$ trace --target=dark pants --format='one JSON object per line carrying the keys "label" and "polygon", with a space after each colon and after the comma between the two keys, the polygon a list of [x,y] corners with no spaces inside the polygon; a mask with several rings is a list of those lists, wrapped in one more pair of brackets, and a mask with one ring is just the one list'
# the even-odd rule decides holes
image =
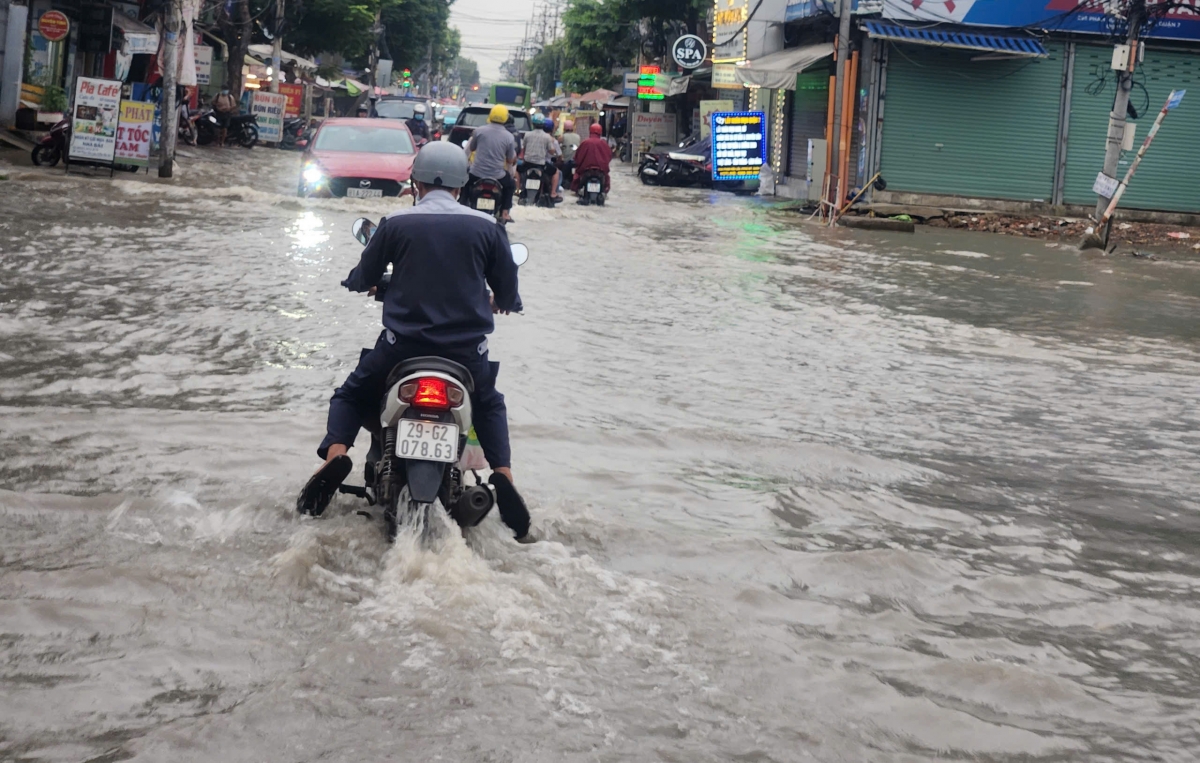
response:
{"label": "dark pants", "polygon": [[[511,210],[513,201],[513,197],[516,190],[516,183],[510,174],[506,173],[500,178],[491,178],[500,184],[502,189],[501,207],[501,211]],[[473,184],[482,178],[473,174],[469,174],[469,184]],[[464,194],[462,203],[467,204],[468,202]]]}
{"label": "dark pants", "polygon": [[325,460],[330,445],[337,444],[352,446],[362,426],[377,429],[381,401],[387,390],[385,386],[390,371],[402,361],[421,356],[437,356],[458,362],[470,370],[476,390],[471,395],[473,422],[479,442],[491,467],[510,467],[511,457],[506,408],[503,395],[495,389],[495,379],[500,364],[489,362],[487,352],[477,353],[477,346],[450,348],[420,345],[395,336],[395,344],[388,342],[388,332],[384,330],[374,348],[363,353],[357,367],[334,393],[330,402],[326,436],[318,450],[318,456]]}

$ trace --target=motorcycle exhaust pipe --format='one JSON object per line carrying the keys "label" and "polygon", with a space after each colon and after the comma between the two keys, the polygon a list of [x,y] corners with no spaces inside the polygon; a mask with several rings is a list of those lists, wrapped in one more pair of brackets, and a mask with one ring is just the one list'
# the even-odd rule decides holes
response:
{"label": "motorcycle exhaust pipe", "polygon": [[450,509],[451,517],[462,527],[473,527],[479,524],[486,516],[494,505],[494,496],[488,487],[481,485],[464,488],[462,494]]}

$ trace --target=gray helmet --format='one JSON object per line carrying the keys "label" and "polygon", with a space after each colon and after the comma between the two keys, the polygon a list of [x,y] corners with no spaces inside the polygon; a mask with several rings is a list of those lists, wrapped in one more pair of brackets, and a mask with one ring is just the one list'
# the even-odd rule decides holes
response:
{"label": "gray helmet", "polygon": [[412,180],[430,185],[434,185],[450,188],[462,188],[468,181],[468,163],[466,155],[460,147],[448,142],[436,141],[425,144],[419,152],[412,168],[411,175]]}

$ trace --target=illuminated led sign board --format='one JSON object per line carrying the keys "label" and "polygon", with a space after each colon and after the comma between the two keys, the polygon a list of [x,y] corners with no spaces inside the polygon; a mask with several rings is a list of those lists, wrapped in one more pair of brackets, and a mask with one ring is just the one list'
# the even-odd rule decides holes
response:
{"label": "illuminated led sign board", "polygon": [[712,180],[744,180],[757,179],[765,159],[766,122],[764,111],[750,112],[715,112],[711,114]]}

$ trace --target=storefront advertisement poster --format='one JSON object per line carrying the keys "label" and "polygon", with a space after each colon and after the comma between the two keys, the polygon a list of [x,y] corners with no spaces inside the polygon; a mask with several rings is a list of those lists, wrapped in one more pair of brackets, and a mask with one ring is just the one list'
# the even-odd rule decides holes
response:
{"label": "storefront advertisement poster", "polygon": [[198,85],[207,85],[211,83],[211,78],[213,51],[212,47],[205,45],[199,45],[194,48],[196,67],[196,79]]}
{"label": "storefront advertisement poster", "polygon": [[275,143],[281,141],[283,132],[283,122],[287,99],[287,95],[258,91],[253,94],[250,113],[256,116],[259,138],[262,142]]}
{"label": "storefront advertisement poster", "polygon": [[144,166],[148,165],[156,106],[151,103],[132,101],[120,101],[120,116],[116,136],[115,157],[118,162],[129,165]]}
{"label": "storefront advertisement poster", "polygon": [[632,136],[635,144],[640,145],[643,141],[650,146],[675,143],[677,138],[676,115],[665,113],[635,113],[632,116],[631,122]]}
{"label": "storefront advertisement poster", "polygon": [[766,159],[765,141],[766,135],[765,113],[760,111],[741,112],[715,112],[710,115],[712,136],[712,166],[713,180],[744,180],[757,179],[762,165]]}
{"label": "storefront advertisement poster", "polygon": [[702,139],[708,138],[711,133],[711,122],[710,118],[712,113],[720,111],[734,111],[734,104],[732,100],[701,100],[699,104],[700,131]]}
{"label": "storefront advertisement poster", "polygon": [[287,98],[284,114],[285,118],[296,117],[300,115],[303,102],[304,85],[297,83],[280,83],[278,92]]}
{"label": "storefront advertisement poster", "polygon": [[69,153],[70,159],[75,160],[111,163],[114,156],[120,103],[121,81],[79,77],[76,82],[72,113],[72,132]]}

